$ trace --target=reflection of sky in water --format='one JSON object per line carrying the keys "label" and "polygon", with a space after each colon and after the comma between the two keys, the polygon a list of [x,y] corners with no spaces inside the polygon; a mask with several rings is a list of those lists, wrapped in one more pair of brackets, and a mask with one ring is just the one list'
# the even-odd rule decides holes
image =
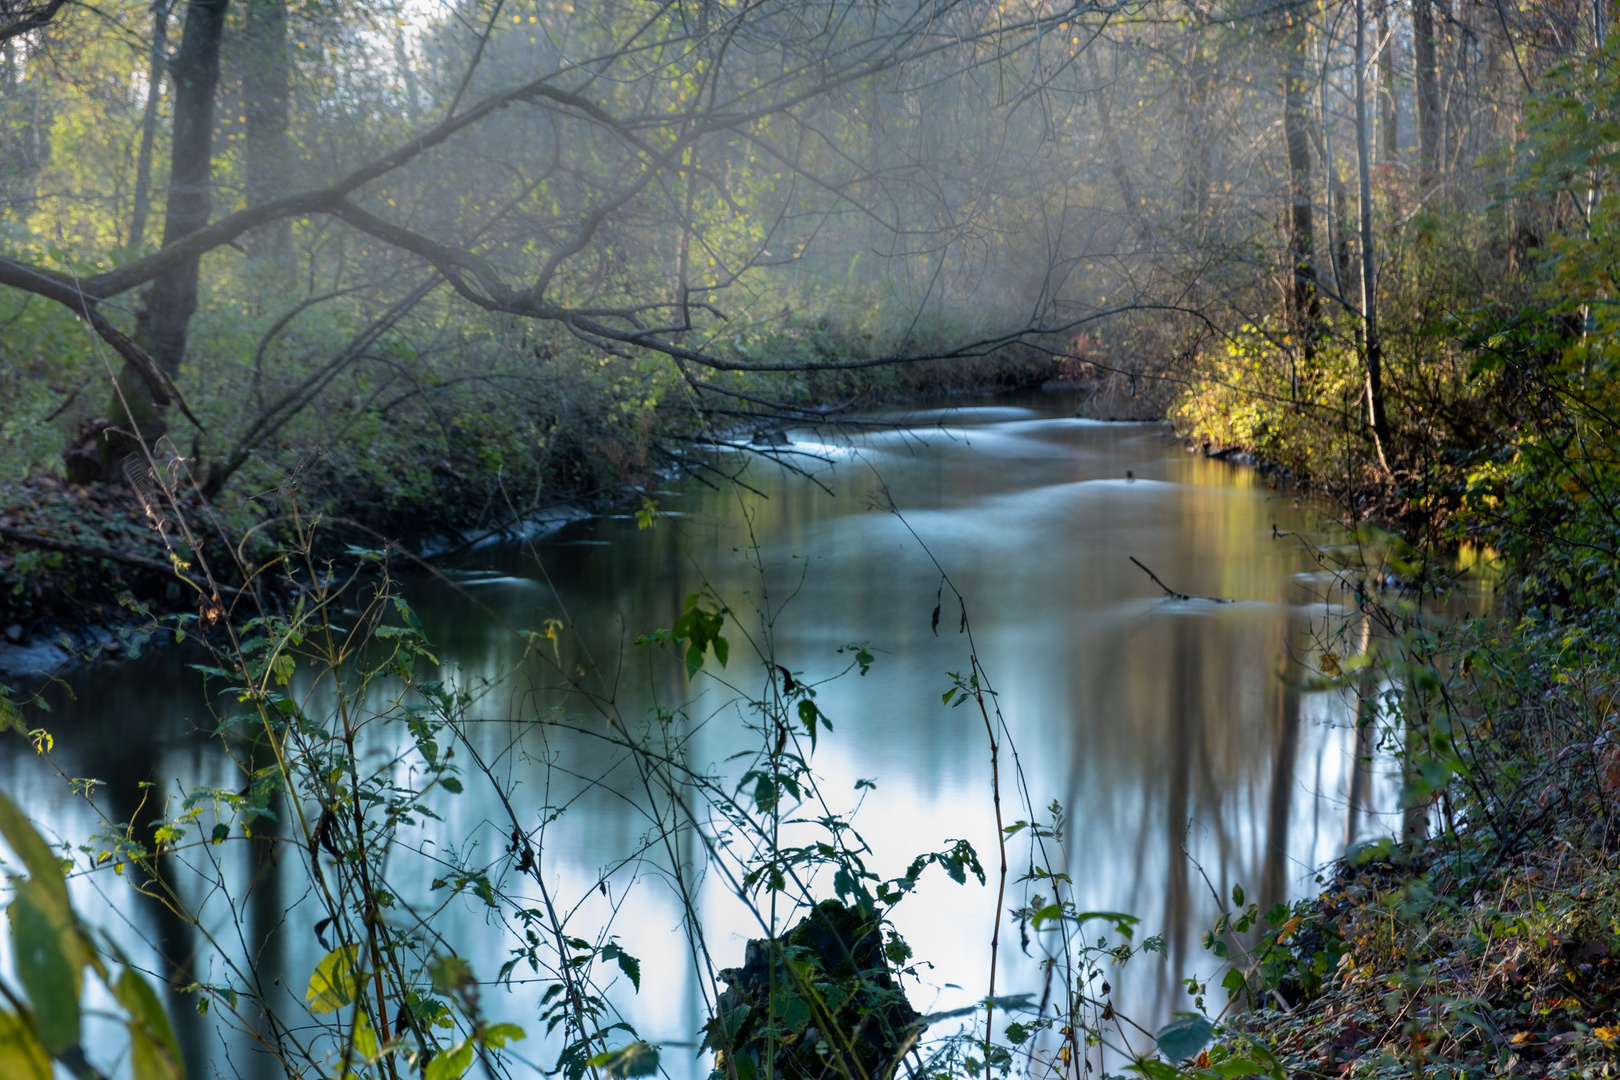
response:
{"label": "reflection of sky in water", "polygon": [[[1016,796],[1020,783],[1039,807],[1058,799],[1071,817],[1066,858],[1080,908],[1133,912],[1171,944],[1168,961],[1146,956],[1116,980],[1116,999],[1146,1022],[1183,1006],[1178,979],[1210,969],[1197,938],[1219,911],[1202,876],[1224,894],[1237,882],[1264,901],[1310,893],[1314,871],[1343,848],[1351,750],[1345,701],[1291,692],[1330,587],[1297,544],[1272,533],[1311,527],[1303,512],[1250,471],[1188,455],[1160,426],[1091,424],[1018,407],[905,413],[918,428],[841,436],[795,432],[795,459],[834,494],[756,459],[746,479],[769,498],[690,485],[660,497],[667,514],[648,532],[623,517],[578,523],[538,545],[543,575],[521,549],[480,550],[450,575],[465,595],[424,580],[409,589],[453,681],[473,688],[503,677],[522,657],[515,634],[567,611],[581,636],[560,646],[562,664],[601,668],[600,686],[627,724],[688,695],[692,760],[721,769],[745,742],[720,690],[701,676],[694,686],[631,640],[671,619],[705,581],[733,607],[731,678],[754,694],[764,686],[742,638],[763,589],[777,605],[803,582],[774,625],[777,659],[815,681],[846,664],[840,645],[869,640],[878,656],[870,674],[824,684],[817,701],[836,726],[814,758],[830,798],[852,809],[857,779],[875,779],[858,817],[880,874],[897,875],[914,854],[966,837],[993,868],[995,843],[984,727],[975,710],[942,705],[949,672],[969,668],[959,609],[947,598],[936,637],[929,625],[941,581],[929,551],[966,597],[980,660],[992,679],[1015,746],[1003,749],[1005,818],[1027,817]],[[599,887],[602,872],[647,842],[650,822],[633,804],[637,789],[621,751],[593,735],[560,726],[511,726],[560,701],[538,667],[501,683],[480,700],[475,737],[532,823],[541,805],[569,806],[545,833],[543,863],[580,937],[607,923],[642,964],[642,993],[620,981],[609,993],[651,1040],[690,1045],[705,1013],[662,852]],[[207,714],[194,677],[173,651],[85,674],[51,718],[64,766],[75,775],[151,777],[170,798],[185,784],[240,785],[214,747],[188,733]],[[994,888],[957,887],[935,871],[896,919],[927,969],[910,996],[926,1012],[975,1000],[986,983]],[[322,950],[311,928],[319,913],[299,873],[260,882],[238,914],[211,897],[205,927],[239,963],[265,928],[276,927],[260,967],[299,993]],[[389,883],[486,976],[506,962],[515,941],[473,901],[430,891],[431,867],[401,852]],[[196,944],[110,873],[76,881],[86,917],[156,965],[147,938],[185,954]],[[81,839],[101,827],[37,761],[14,752],[0,763],[5,787],[60,836]],[[510,829],[472,784],[428,834],[430,859],[475,844],[493,855]],[[744,940],[761,932],[712,870],[699,889],[708,945],[719,967],[739,963]],[[520,964],[511,994],[487,993],[489,1011],[533,1030],[539,986]],[[1040,991],[1035,962],[1004,928],[999,992]],[[101,804],[113,821],[157,817],[128,783],[105,788]],[[249,847],[233,843],[205,850],[240,887],[254,876]],[[1168,600],[1127,558],[1134,555],[1177,591],[1238,599],[1234,604]],[[674,1076],[703,1075],[694,1051],[671,1047],[664,1060]],[[749,545],[749,521],[766,571],[762,582],[736,549]],[[249,1075],[277,1075],[238,1045],[232,1061]],[[1029,868],[1027,845],[1008,847],[1013,879]],[[189,1008],[175,1008],[192,1041],[207,1035]],[[204,982],[230,976],[203,948]],[[884,486],[905,520],[873,508]],[[556,1052],[530,1040],[527,1056],[550,1065]]]}

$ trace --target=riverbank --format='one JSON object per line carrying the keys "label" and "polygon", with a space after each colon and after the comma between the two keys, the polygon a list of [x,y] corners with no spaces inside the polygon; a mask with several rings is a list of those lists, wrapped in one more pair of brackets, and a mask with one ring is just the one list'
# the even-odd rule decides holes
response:
{"label": "riverbank", "polygon": [[[108,482],[77,484],[44,473],[0,486],[0,675],[42,674],[79,660],[114,659],[140,649],[158,620],[192,620],[216,611],[240,621],[291,602],[314,574],[353,572],[356,550],[380,551],[406,562],[443,560],[482,544],[543,535],[595,513],[644,511],[649,490],[672,477],[707,471],[707,454],[716,444],[770,457],[792,449],[781,444],[783,426],[816,420],[808,405],[804,414],[751,413],[732,416],[723,430],[670,411],[637,426],[635,446],[605,433],[563,455],[551,449],[525,461],[485,454],[438,460],[430,468],[356,467],[356,454],[294,444],[273,457],[288,463],[280,475],[259,466],[244,479],[259,479],[258,491],[239,484],[212,500],[203,497],[191,460],[174,455],[167,439],[159,446],[168,459]],[[1057,369],[1026,356],[985,361],[975,382],[960,364],[898,385],[888,376],[864,395],[863,410],[956,401],[1041,385]],[[1147,395],[1133,400],[1116,379],[1055,383],[1054,393],[1108,414],[1158,407]],[[850,420],[864,428],[857,411],[821,419],[833,427]],[[291,569],[278,559],[296,550],[306,565]]]}
{"label": "riverbank", "polygon": [[[284,607],[303,591],[312,575],[355,573],[359,550],[373,550],[399,561],[426,563],[492,543],[543,536],[593,512],[578,501],[541,502],[510,510],[510,516],[461,523],[426,506],[416,507],[418,526],[388,535],[348,515],[269,516],[244,528],[193,492],[154,485],[148,473],[146,483],[77,485],[46,475],[0,488],[0,675],[40,675],[77,661],[113,659],[138,651],[161,624],[196,632],[196,619],[222,616],[238,622]],[[282,559],[287,550],[302,558]]]}
{"label": "riverbank", "polygon": [[1203,1060],[1216,1065],[1258,1037],[1295,1076],[1484,1078],[1498,1076],[1613,1077],[1620,1064],[1620,745],[1612,702],[1620,677],[1609,651],[1584,648],[1565,631],[1523,619],[1450,634],[1457,657],[1437,673],[1452,694],[1445,710],[1419,714],[1415,739],[1391,723],[1387,734],[1405,741],[1406,797],[1419,803],[1418,839],[1364,841],[1330,871],[1320,896],[1299,904],[1238,961],[1238,1003],[1253,1002]]}
{"label": "riverbank", "polygon": [[[1611,851],[1564,842],[1520,852],[1485,867],[1468,865],[1483,853],[1467,838],[1451,853],[1433,849],[1411,859],[1342,863],[1320,897],[1297,908],[1293,940],[1311,943],[1296,952],[1282,986],[1253,1012],[1234,1021],[1227,1049],[1241,1054],[1242,1035],[1260,1038],[1295,1076],[1484,1078],[1493,1076],[1612,1077],[1620,1064],[1620,941],[1616,937],[1620,875]],[[1301,974],[1314,964],[1328,969],[1313,992],[1300,992]],[[1553,820],[1554,832],[1572,822],[1564,817]],[[1224,1056],[1218,1049],[1208,1059],[1218,1063]]]}

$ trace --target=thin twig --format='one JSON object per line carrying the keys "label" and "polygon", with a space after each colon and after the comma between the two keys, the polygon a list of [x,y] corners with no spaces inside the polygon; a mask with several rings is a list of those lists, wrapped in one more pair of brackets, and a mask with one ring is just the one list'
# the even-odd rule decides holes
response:
{"label": "thin twig", "polygon": [[1144,564],[1134,556],[1129,556],[1130,560],[1148,575],[1148,577],[1164,591],[1168,599],[1183,601],[1200,600],[1220,604],[1233,603],[1233,599],[1211,596],[1185,594],[1172,589],[1161,580]]}

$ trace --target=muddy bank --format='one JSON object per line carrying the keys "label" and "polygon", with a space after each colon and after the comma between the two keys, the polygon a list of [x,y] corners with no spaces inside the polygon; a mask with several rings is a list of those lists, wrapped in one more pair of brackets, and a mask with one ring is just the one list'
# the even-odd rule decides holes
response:
{"label": "muddy bank", "polygon": [[[0,489],[0,676],[51,674],[71,664],[121,658],[178,629],[194,634],[223,618],[239,622],[288,605],[320,574],[346,574],[356,567],[355,549],[381,551],[392,564],[430,563],[486,545],[546,535],[593,512],[586,503],[572,501],[525,507],[516,516],[455,526],[440,507],[420,507],[420,528],[384,532],[346,515],[274,516],[243,526],[197,496],[136,484],[72,484],[53,477],[35,477]],[[294,559],[278,559],[280,551],[297,552]]]}

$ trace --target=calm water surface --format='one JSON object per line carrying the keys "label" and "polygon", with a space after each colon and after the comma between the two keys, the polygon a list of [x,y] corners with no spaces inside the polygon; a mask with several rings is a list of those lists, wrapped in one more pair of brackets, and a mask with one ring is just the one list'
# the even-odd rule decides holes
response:
{"label": "calm water surface", "polygon": [[[689,483],[657,496],[662,514],[651,530],[626,517],[577,523],[536,544],[485,548],[458,561],[447,583],[420,578],[406,584],[451,682],[478,689],[479,744],[514,785],[520,815],[567,807],[545,833],[543,860],[582,937],[593,937],[618,905],[611,932],[643,963],[640,995],[621,979],[609,992],[678,1078],[704,1074],[694,1042],[711,991],[692,976],[679,907],[658,856],[614,868],[644,843],[650,824],[633,803],[633,775],[609,743],[535,718],[579,713],[510,630],[571,619],[579,636],[559,642],[557,659],[603,693],[626,722],[684,702],[693,760],[721,769],[747,743],[728,691],[702,676],[693,682],[633,638],[672,621],[686,596],[706,586],[732,606],[730,680],[757,696],[765,681],[740,632],[764,640],[756,611],[771,604],[776,659],[814,681],[847,665],[846,643],[870,642],[877,659],[870,673],[824,684],[817,701],[836,726],[814,755],[826,791],[854,808],[879,873],[897,875],[914,854],[965,837],[991,862],[995,844],[985,727],[975,710],[942,705],[950,673],[970,666],[958,608],[947,599],[936,635],[930,623],[944,570],[966,599],[980,661],[995,685],[1017,757],[1004,762],[1008,821],[1018,818],[1014,765],[1034,804],[1062,803],[1071,819],[1066,855],[1080,908],[1132,912],[1168,942],[1168,958],[1144,957],[1116,979],[1116,1000],[1149,1022],[1187,1004],[1178,980],[1212,969],[1197,942],[1219,910],[1210,892],[1240,884],[1265,902],[1312,893],[1314,872],[1342,850],[1352,750],[1345,699],[1294,691],[1328,611],[1321,574],[1297,537],[1325,526],[1252,470],[1187,454],[1164,426],[1089,423],[1067,417],[1051,398],[910,413],[903,428],[843,438],[793,433],[815,483],[758,459],[746,465],[751,491]],[[72,675],[73,696],[53,692],[57,760],[70,775],[108,780],[97,801],[111,821],[151,820],[155,804],[194,784],[241,785],[207,730],[210,704],[185,655],[172,650]],[[216,950],[255,960],[299,996],[322,949],[303,872],[256,872],[248,844],[206,849],[247,898],[236,911],[192,885],[212,946],[108,872],[75,879],[81,911],[157,972],[168,958],[190,958],[203,982],[230,981]],[[955,1008],[984,994],[995,889],[953,885],[940,874],[898,909],[897,923],[927,968],[907,992],[923,1012]],[[434,900],[431,864],[401,855],[389,886],[434,914],[433,928],[487,976],[507,960],[514,940],[472,899]],[[102,826],[43,761],[11,751],[0,762],[0,783],[57,837],[79,841]],[[427,836],[429,855],[501,850],[508,826],[472,783]],[[247,1046],[227,1043],[181,999],[171,999],[198,1074],[280,1075]],[[719,966],[739,964],[745,939],[760,933],[713,872],[699,890],[709,946]],[[998,992],[1040,991],[1035,964],[1004,931]],[[541,984],[521,981],[485,1005],[539,1033],[533,1016]],[[1129,558],[1134,555],[1178,591],[1231,598],[1231,604],[1167,599]],[[549,1065],[556,1054],[531,1037],[528,1057]],[[1028,867],[1027,848],[1010,849],[1014,877]]]}

